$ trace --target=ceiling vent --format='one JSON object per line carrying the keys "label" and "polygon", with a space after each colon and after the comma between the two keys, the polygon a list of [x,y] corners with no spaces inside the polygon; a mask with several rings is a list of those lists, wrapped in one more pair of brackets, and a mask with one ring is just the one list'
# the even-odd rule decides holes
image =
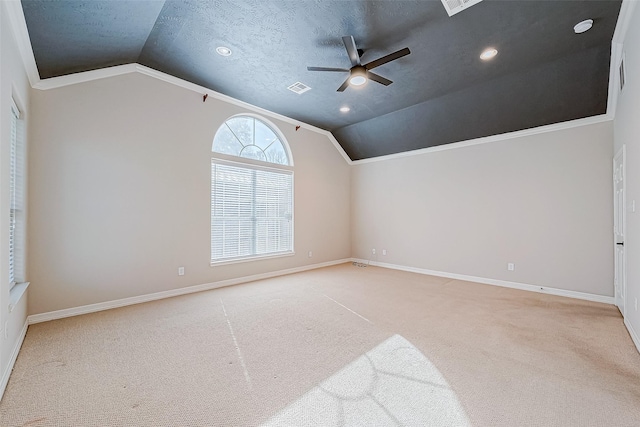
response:
{"label": "ceiling vent", "polygon": [[441,0],[447,12],[450,17],[478,3],[483,0]]}
{"label": "ceiling vent", "polygon": [[290,90],[298,94],[301,94],[311,89],[310,87],[300,82],[297,82],[287,87]]}

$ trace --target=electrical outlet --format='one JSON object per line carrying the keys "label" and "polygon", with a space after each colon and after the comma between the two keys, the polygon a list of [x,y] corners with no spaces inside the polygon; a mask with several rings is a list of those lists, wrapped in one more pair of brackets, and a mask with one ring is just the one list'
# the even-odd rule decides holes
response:
{"label": "electrical outlet", "polygon": [[4,328],[4,338],[5,340],[8,339],[8,321],[5,321]]}
{"label": "electrical outlet", "polygon": [[387,253],[386,249],[383,249],[382,251],[382,255],[385,256],[387,255]]}
{"label": "electrical outlet", "polygon": [[637,296],[634,300],[634,306],[636,312],[638,309],[638,301]]}
{"label": "electrical outlet", "polygon": [[376,250],[374,247],[372,250],[372,254],[375,255],[376,254]]}
{"label": "electrical outlet", "polygon": [[508,263],[507,267],[508,271],[514,271],[515,269],[515,264],[513,263]]}
{"label": "electrical outlet", "polygon": [[308,253],[308,257],[311,258],[312,258],[313,254],[312,251],[309,251]]}
{"label": "electrical outlet", "polygon": [[179,267],[178,270],[178,275],[180,276],[184,276],[185,274],[185,268],[183,267]]}

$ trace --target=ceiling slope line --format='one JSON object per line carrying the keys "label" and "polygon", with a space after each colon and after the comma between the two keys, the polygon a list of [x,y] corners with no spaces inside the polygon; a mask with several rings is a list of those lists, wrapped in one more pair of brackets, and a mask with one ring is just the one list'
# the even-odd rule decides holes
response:
{"label": "ceiling slope line", "polygon": [[621,6],[612,41],[610,64],[609,83],[607,103],[607,114],[613,119],[615,116],[617,106],[617,102],[620,91],[619,87],[620,77],[618,70],[624,55],[624,48],[623,43],[628,30],[633,13],[638,0],[623,0]]}
{"label": "ceiling slope line", "polygon": [[623,0],[621,6],[617,23],[615,28],[614,33],[612,40],[613,43],[623,43],[629,28],[632,16],[638,0]]}
{"label": "ceiling slope line", "polygon": [[578,119],[516,131],[472,139],[453,143],[449,143],[420,149],[353,161],[353,165],[365,164],[407,157],[422,155],[430,153],[455,149],[519,138],[563,130],[605,122],[613,120],[608,114],[603,114],[599,115]]}
{"label": "ceiling slope line", "polygon": [[166,5],[166,0],[162,0],[162,5],[163,6],[158,9],[158,13],[154,20],[154,24],[152,25],[140,50],[136,56],[137,60],[141,60],[140,59],[146,47],[149,42],[151,35],[156,27],[160,18],[160,16]]}
{"label": "ceiling slope line", "polygon": [[27,28],[26,21],[20,0],[10,0],[0,2],[5,6],[14,37],[18,46],[18,49],[23,62],[28,79],[32,87],[41,81],[33,52],[31,42]]}

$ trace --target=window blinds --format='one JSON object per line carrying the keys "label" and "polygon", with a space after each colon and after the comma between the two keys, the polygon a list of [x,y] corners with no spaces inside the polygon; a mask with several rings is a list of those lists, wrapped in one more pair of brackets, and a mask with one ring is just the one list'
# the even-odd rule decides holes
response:
{"label": "window blinds", "polygon": [[293,203],[293,171],[281,170],[228,162],[212,159],[211,208],[211,263],[274,254],[281,254],[293,251]]}
{"label": "window blinds", "polygon": [[18,282],[24,281],[24,250],[25,226],[24,203],[24,133],[23,122],[20,118],[20,113],[16,105],[12,103],[11,108],[10,157],[10,178],[9,187],[10,199],[9,224],[10,228],[9,235],[9,279],[11,288]]}

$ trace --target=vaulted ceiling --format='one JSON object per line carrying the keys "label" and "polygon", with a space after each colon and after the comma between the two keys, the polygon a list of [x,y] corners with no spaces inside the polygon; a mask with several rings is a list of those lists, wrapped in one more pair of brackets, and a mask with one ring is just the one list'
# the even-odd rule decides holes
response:
{"label": "vaulted ceiling", "polygon": [[[291,118],[331,131],[352,161],[461,141],[606,113],[612,37],[622,1],[608,0],[499,1],[485,0],[450,17],[440,0],[427,1],[223,0],[112,1],[22,0],[23,9],[38,70],[42,79],[135,62]],[[336,92],[348,74],[333,72],[310,72],[306,66],[352,67],[341,37],[352,35],[365,63],[407,46],[412,54],[374,69],[376,73],[394,82],[389,87],[373,82]],[[584,19],[593,19],[593,28],[582,34],[574,33],[573,26]],[[498,55],[490,61],[480,60],[479,55],[487,47],[498,49]],[[299,95],[286,88],[299,81],[312,89]],[[224,57],[215,52],[219,46],[229,47],[233,55]],[[351,108],[346,114],[339,110],[344,106]]]}

